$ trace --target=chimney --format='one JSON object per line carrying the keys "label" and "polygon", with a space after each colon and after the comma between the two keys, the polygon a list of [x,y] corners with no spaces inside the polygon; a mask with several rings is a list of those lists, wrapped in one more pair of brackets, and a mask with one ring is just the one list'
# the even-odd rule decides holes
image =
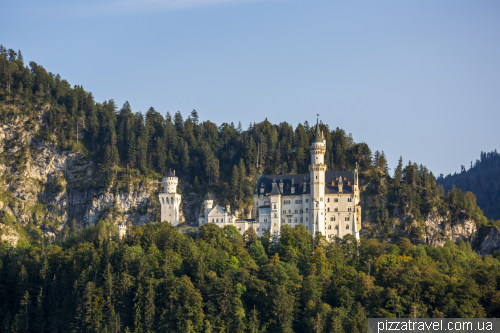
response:
{"label": "chimney", "polygon": [[175,170],[173,170],[173,173],[175,177]]}
{"label": "chimney", "polygon": [[280,192],[283,193],[283,179],[280,179],[280,185],[279,183]]}

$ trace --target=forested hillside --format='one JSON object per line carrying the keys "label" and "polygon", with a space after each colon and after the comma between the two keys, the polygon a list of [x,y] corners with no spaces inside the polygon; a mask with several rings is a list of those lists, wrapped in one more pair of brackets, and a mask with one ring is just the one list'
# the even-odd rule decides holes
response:
{"label": "forested hillside", "polygon": [[437,181],[444,186],[446,191],[452,190],[453,186],[464,191],[471,191],[477,196],[477,203],[483,211],[485,216],[491,219],[500,220],[500,155],[496,150],[491,152],[481,152],[480,159],[477,159],[473,165],[473,162],[468,170],[462,165],[460,173],[450,174],[446,177],[440,176]]}
{"label": "forested hillside", "polygon": [[[120,108],[112,100],[97,103],[91,94],[78,85],[72,86],[58,75],[48,72],[41,66],[32,61],[25,67],[21,53],[0,48],[0,120],[4,124],[23,118],[22,127],[4,139],[5,149],[1,156],[3,165],[4,203],[22,223],[22,227],[32,231],[41,225],[50,227],[55,235],[67,235],[70,231],[98,218],[112,221],[121,209],[111,206],[124,193],[130,193],[153,181],[158,182],[169,168],[177,170],[183,195],[183,210],[188,222],[195,220],[204,195],[209,191],[215,194],[220,204],[228,204],[248,215],[257,173],[271,174],[307,172],[309,161],[309,147],[314,131],[307,121],[294,127],[285,122],[275,125],[265,120],[243,128],[241,124],[215,124],[207,120],[202,122],[194,109],[186,118],[179,113],[159,112],[152,107],[145,112],[133,112],[127,102]],[[367,143],[355,141],[352,135],[339,128],[332,128],[326,124],[321,124],[327,143],[325,159],[329,170],[352,170],[357,162],[362,175],[363,235],[396,242],[402,237],[407,237],[415,244],[432,243],[443,244],[449,236],[456,242],[462,239],[470,241],[474,230],[480,226],[490,224],[476,204],[474,194],[455,189],[446,193],[436,182],[434,175],[424,166],[401,160],[390,176],[385,153],[376,151],[373,155]],[[23,213],[30,201],[22,192],[27,191],[23,184],[34,164],[33,157],[40,147],[62,154],[75,154],[73,170],[69,173],[63,163],[56,176],[44,185],[37,181],[38,191],[32,195],[30,211]],[[86,210],[72,211],[66,198],[74,203],[92,201],[100,192],[115,193],[106,206],[102,201]],[[141,193],[147,200],[132,212],[144,211],[157,219],[157,189],[150,194]],[[44,215],[42,211],[57,208],[58,217]],[[13,223],[9,214],[4,214],[3,223]],[[81,220],[91,212],[97,214],[96,218]],[[47,198],[64,198],[54,202]],[[54,224],[51,220],[58,218],[60,222]],[[68,223],[71,217],[76,223]],[[69,211],[73,216],[63,215]]]}
{"label": "forested hillside", "polygon": [[394,245],[374,239],[364,239],[359,243],[350,235],[334,243],[328,243],[324,237],[313,238],[303,226],[292,229],[284,225],[279,245],[256,239],[255,233],[249,232],[242,237],[233,225],[222,229],[211,223],[183,233],[165,222],[133,227],[126,239],[117,241],[115,226],[101,221],[96,226],[83,229],[56,244],[24,245],[14,249],[0,243],[0,331],[5,332],[265,332],[366,332],[367,317],[500,317],[500,292],[498,288],[500,262],[493,256],[477,257],[463,240],[458,246],[448,241],[443,248],[429,245],[414,246],[405,237]]}

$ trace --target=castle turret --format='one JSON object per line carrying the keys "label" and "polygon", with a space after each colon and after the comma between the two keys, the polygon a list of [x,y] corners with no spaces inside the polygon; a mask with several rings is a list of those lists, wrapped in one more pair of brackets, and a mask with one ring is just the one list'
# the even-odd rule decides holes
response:
{"label": "castle turret", "polygon": [[159,198],[161,207],[161,222],[167,221],[173,225],[178,225],[180,216],[180,211],[181,195],[177,193],[178,178],[175,174],[175,171],[170,170],[162,180],[164,192],[159,194]]}
{"label": "castle turret", "polygon": [[123,239],[123,237],[125,237],[127,230],[127,226],[124,224],[121,223],[117,225],[119,239]]}
{"label": "castle turret", "polygon": [[171,169],[163,179],[164,193],[168,193],[173,194],[171,193],[176,193],[177,186],[178,184],[178,177],[175,176],[175,170],[173,171],[173,173]]}
{"label": "castle turret", "polygon": [[213,199],[209,192],[204,200],[205,216],[206,222],[208,222],[208,215],[211,210],[212,210],[213,206]]}
{"label": "castle turret", "polygon": [[324,155],[326,152],[326,141],[322,132],[320,129],[319,123],[317,121],[315,137],[310,147],[311,159],[311,164],[309,167],[310,172],[311,194],[311,201],[312,205],[311,210],[311,223],[312,221],[311,230],[313,235],[318,231],[325,235],[325,218],[324,214],[325,210],[325,178],[326,166],[324,163]]}

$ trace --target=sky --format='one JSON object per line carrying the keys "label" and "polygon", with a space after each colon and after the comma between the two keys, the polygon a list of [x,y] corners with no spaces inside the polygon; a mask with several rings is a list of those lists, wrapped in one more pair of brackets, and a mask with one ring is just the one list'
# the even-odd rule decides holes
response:
{"label": "sky", "polygon": [[352,134],[355,142],[366,142],[373,151],[384,150],[393,172],[399,158],[425,165],[436,175],[454,173],[479,158],[480,152],[500,149],[500,1],[437,1],[231,0],[71,0],[18,0],[2,2],[0,6],[0,42],[4,47],[22,51],[25,63],[35,61],[47,70],[92,93],[98,103],[113,98],[119,106],[128,100],[133,110],[145,112],[151,107],[162,114],[180,112],[186,117],[196,108],[202,121],[209,120],[218,124],[241,121],[243,128],[266,119],[273,123],[288,122],[294,126],[305,121],[314,123],[318,113],[322,122],[333,128],[339,127]]}

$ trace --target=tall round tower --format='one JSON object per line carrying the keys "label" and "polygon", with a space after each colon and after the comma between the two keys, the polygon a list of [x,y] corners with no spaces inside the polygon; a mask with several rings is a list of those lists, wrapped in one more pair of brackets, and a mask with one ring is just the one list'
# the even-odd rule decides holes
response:
{"label": "tall round tower", "polygon": [[178,183],[178,178],[179,177],[175,176],[175,171],[168,170],[170,171],[167,174],[163,179],[164,193],[166,193],[175,194]]}
{"label": "tall round tower", "polygon": [[164,189],[164,193],[160,193],[159,197],[161,208],[161,222],[166,221],[170,223],[175,226],[180,222],[180,211],[181,195],[177,193],[178,178],[175,175],[175,171],[173,172],[170,170],[162,180],[163,185]]}
{"label": "tall round tower", "polygon": [[208,215],[212,209],[213,207],[213,199],[209,192],[204,200],[205,212],[205,223],[208,223]]}
{"label": "tall round tower", "polygon": [[325,214],[324,216],[325,208],[325,178],[326,166],[324,163],[324,156],[326,152],[326,141],[322,132],[319,127],[319,123],[317,121],[315,137],[310,147],[311,159],[311,164],[309,167],[310,172],[311,194],[311,215],[310,219],[311,223],[311,232],[313,235],[317,232],[321,232],[325,236]]}

